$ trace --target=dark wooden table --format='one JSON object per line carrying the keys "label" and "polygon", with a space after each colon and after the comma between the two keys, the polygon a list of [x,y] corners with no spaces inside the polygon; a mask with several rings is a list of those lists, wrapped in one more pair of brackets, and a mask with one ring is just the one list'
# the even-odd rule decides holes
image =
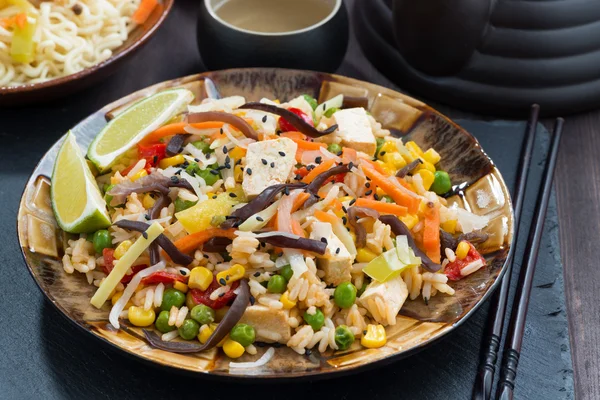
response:
{"label": "dark wooden table", "polygon": [[[556,176],[556,185],[560,222],[561,250],[563,259],[576,395],[580,399],[600,399],[600,303],[596,298],[600,276],[600,269],[594,261],[600,259],[600,247],[595,243],[597,234],[600,230],[600,163],[596,161],[600,152],[600,139],[595,128],[600,122],[600,110],[579,115],[568,116]],[[30,166],[25,161],[18,166],[0,164],[0,182],[7,182],[15,176],[22,180],[30,173],[41,154],[70,127],[98,108],[131,92],[157,82],[205,70],[197,52],[193,27],[195,22],[198,0],[178,0],[167,26],[158,33],[156,38],[136,56],[136,65],[147,65],[146,69],[138,71],[124,68],[108,80],[77,95],[59,102],[0,113],[0,137],[6,150],[19,146],[22,157],[29,158]],[[371,66],[352,35],[346,57],[338,73],[401,90]],[[2,330],[17,340],[26,340],[36,332],[44,332],[44,319],[49,306],[40,304],[41,314],[25,314],[21,317],[30,320],[31,332],[18,333]],[[14,305],[32,298],[43,304],[42,296],[32,284],[31,291],[20,296],[6,296],[0,291],[0,303]],[[0,192],[11,204],[8,211],[0,210],[3,217],[12,217],[14,205],[18,202],[20,187],[8,187],[2,184]],[[465,117],[489,119],[440,105],[442,111],[454,118]],[[4,263],[1,268],[18,264],[20,260],[6,260],[0,256]],[[17,275],[18,279],[31,279],[24,268]],[[2,125],[16,126],[22,120],[22,129],[4,129]],[[0,232],[2,242],[14,243],[14,238],[6,237]],[[57,384],[68,385],[73,384],[61,376]],[[31,141],[31,130],[44,132]],[[170,47],[168,60],[163,57],[165,45]],[[101,396],[97,389],[91,388],[91,395]],[[0,371],[8,372],[8,365],[1,365]],[[349,8],[355,0],[346,0]],[[27,372],[31,366],[19,366]],[[26,374],[18,379],[29,379]],[[61,371],[52,371],[57,376]]]}

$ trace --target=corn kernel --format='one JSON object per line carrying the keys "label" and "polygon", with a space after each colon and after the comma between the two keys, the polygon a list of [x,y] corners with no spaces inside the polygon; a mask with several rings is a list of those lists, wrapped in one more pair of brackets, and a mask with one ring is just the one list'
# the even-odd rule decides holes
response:
{"label": "corn kernel", "polygon": [[241,159],[246,155],[247,150],[238,146],[237,146],[228,152],[228,153],[231,158],[236,160]]}
{"label": "corn kernel", "polygon": [[345,196],[338,198],[339,201],[343,203],[343,202],[350,201],[354,199],[352,196]]}
{"label": "corn kernel", "polygon": [[371,261],[378,256],[375,253],[370,250],[366,248],[359,248],[357,251],[356,260],[361,263],[367,263]]}
{"label": "corn kernel", "polygon": [[361,338],[361,343],[364,347],[371,348],[379,348],[385,345],[387,341],[386,333],[385,328],[381,325],[377,325],[369,324],[366,329],[367,333]]}
{"label": "corn kernel", "polygon": [[113,255],[115,259],[119,259],[123,257],[123,256],[129,249],[132,246],[132,242],[129,240],[125,240],[119,244],[115,250]]}
{"label": "corn kernel", "polygon": [[435,166],[431,163],[427,161],[423,161],[423,163],[418,166],[417,169],[418,170],[427,170],[433,173],[437,172],[436,171]]}
{"label": "corn kernel", "polygon": [[213,280],[213,275],[211,271],[204,267],[194,267],[190,272],[188,284],[188,287],[192,289],[199,289],[205,291],[209,287]]}
{"label": "corn kernel", "polygon": [[233,358],[233,359],[241,357],[244,353],[245,352],[245,348],[239,343],[230,339],[229,339],[223,344],[223,349],[225,353],[229,358]]}
{"label": "corn kernel", "polygon": [[207,342],[210,337],[214,332],[216,330],[217,324],[210,323],[212,324],[206,324],[201,326],[200,331],[198,335],[198,340],[203,344]]}
{"label": "corn kernel", "polygon": [[145,327],[150,325],[154,322],[155,318],[155,313],[153,309],[145,310],[141,307],[131,306],[128,310],[128,318],[131,323],[135,326],[141,327]]}
{"label": "corn kernel", "polygon": [[405,144],[405,147],[411,152],[422,158],[425,155],[420,147],[420,146],[413,141],[410,141]]}
{"label": "corn kernel", "polygon": [[457,220],[447,220],[440,225],[443,230],[451,234],[454,234],[456,231],[457,224]]}
{"label": "corn kernel", "polygon": [[159,168],[164,169],[168,168],[169,167],[179,165],[184,163],[185,162],[185,158],[180,154],[179,154],[172,157],[162,159],[158,164]]}
{"label": "corn kernel", "polygon": [[412,229],[419,221],[418,217],[415,215],[408,214],[399,218],[406,225],[409,230],[413,230]]}
{"label": "corn kernel", "polygon": [[141,170],[129,178],[133,182],[139,179],[148,175],[147,171],[144,169]]}
{"label": "corn kernel", "polygon": [[291,309],[296,306],[297,302],[289,299],[289,292],[287,291],[283,293],[280,298],[280,302],[283,304],[283,308],[286,309]]}
{"label": "corn kernel", "polygon": [[430,163],[435,165],[436,164],[440,161],[441,157],[433,148],[429,148],[423,155],[424,160]]}
{"label": "corn kernel", "polygon": [[217,274],[217,280],[221,286],[225,286],[243,278],[245,273],[245,268],[240,264],[235,264],[228,269]]}
{"label": "corn kernel", "polygon": [[385,173],[385,174],[390,175],[396,174],[395,173],[396,171],[387,164],[380,160],[378,160],[374,162],[377,164],[378,164]]}
{"label": "corn kernel", "polygon": [[422,179],[422,183],[425,190],[428,191],[433,183],[435,179],[434,173],[426,169],[422,169],[416,172]]}
{"label": "corn kernel", "polygon": [[380,188],[378,187],[376,190],[376,195],[380,198],[386,195],[385,191],[384,191]]}
{"label": "corn kernel", "polygon": [[380,151],[391,152],[397,152],[398,150],[397,146],[395,141],[386,141],[382,146]]}
{"label": "corn kernel", "polygon": [[407,165],[406,161],[405,160],[399,153],[395,152],[393,153],[386,153],[382,158],[383,161],[391,168],[395,170],[402,168]]}
{"label": "corn kernel", "polygon": [[243,181],[243,169],[242,165],[235,165],[234,170],[234,176],[235,182],[240,183]]}
{"label": "corn kernel", "polygon": [[142,206],[143,204],[144,208],[149,209],[154,205],[155,201],[155,200],[150,193],[147,193],[144,197],[142,201]]}
{"label": "corn kernel", "polygon": [[188,289],[188,286],[184,283],[179,281],[175,281],[173,285],[173,288],[180,291],[184,293],[187,293]]}
{"label": "corn kernel", "polygon": [[465,241],[461,241],[458,245],[456,250],[455,253],[458,259],[462,260],[466,258],[470,249],[470,247],[469,243]]}

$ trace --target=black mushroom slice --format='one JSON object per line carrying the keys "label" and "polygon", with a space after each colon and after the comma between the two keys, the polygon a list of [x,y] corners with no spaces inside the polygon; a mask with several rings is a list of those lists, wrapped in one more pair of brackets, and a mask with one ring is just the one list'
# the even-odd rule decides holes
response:
{"label": "black mushroom slice", "polygon": [[167,145],[166,150],[166,156],[172,157],[180,153],[183,149],[183,145],[187,137],[192,136],[189,134],[178,134],[173,136]]}
{"label": "black mushroom slice", "polygon": [[282,234],[280,235],[275,234],[267,236],[258,236],[257,239],[261,242],[267,243],[277,247],[297,249],[310,251],[322,255],[326,253],[327,244],[322,241],[300,237],[292,237]]}
{"label": "black mushroom slice", "polygon": [[[157,237],[156,242],[164,250],[175,263],[183,265],[189,265],[193,261],[192,257],[181,252],[164,234],[161,234]],[[144,232],[148,229],[150,225],[144,222],[124,220],[119,220],[113,224],[123,229],[133,230],[140,232]]]}
{"label": "black mushroom slice", "polygon": [[316,176],[312,182],[306,187],[306,191],[312,196],[305,202],[304,207],[308,207],[317,202],[319,198],[318,193],[319,189],[326,183],[328,179],[332,177],[341,173],[345,173],[350,171],[350,168],[346,164],[336,166]]}
{"label": "black mushroom slice", "polygon": [[360,107],[363,108],[367,109],[368,107],[369,101],[368,97],[360,96],[348,96],[344,95],[343,100],[342,107],[343,109]]}
{"label": "black mushroom slice", "polygon": [[412,236],[408,227],[396,217],[392,215],[384,215],[379,217],[380,221],[390,226],[392,231],[395,235],[403,235],[407,236],[407,240],[409,245],[412,249],[416,256],[420,257],[422,262],[423,267],[430,272],[436,272],[441,269],[441,265],[434,262],[422,251],[417,247]]}
{"label": "black mushroom slice", "polygon": [[278,106],[257,102],[249,102],[238,108],[245,109],[252,109],[267,112],[278,115],[284,119],[300,132],[312,138],[316,138],[333,133],[337,129],[338,125],[333,125],[325,130],[321,131],[317,130],[314,126],[310,125],[299,116],[288,110]]}
{"label": "black mushroom slice", "polygon": [[169,192],[169,188],[172,187],[184,188],[193,191],[193,187],[184,179],[182,179],[177,176],[167,177],[159,173],[153,173],[138,179],[134,182],[127,180],[117,184],[106,193],[113,197],[110,205],[118,205],[124,203],[128,195],[135,193],[160,192],[166,196]]}
{"label": "black mushroom slice", "polygon": [[455,250],[459,242],[454,236],[447,232],[442,229],[439,230],[440,236],[440,250],[443,257],[445,257],[445,249],[448,248],[454,250]]}
{"label": "black mushroom slice", "polygon": [[480,230],[476,230],[469,233],[460,234],[457,240],[459,242],[463,240],[467,241],[473,244],[479,244],[484,242],[488,240],[489,236],[490,235]]}
{"label": "black mushroom slice", "polygon": [[239,321],[243,315],[250,301],[250,292],[247,280],[242,278],[239,287],[239,292],[226,314],[206,343],[202,345],[188,342],[166,342],[161,339],[159,335],[152,331],[144,329],[144,333],[149,343],[153,346],[162,350],[169,351],[175,353],[194,353],[208,350],[216,346],[231,330]]}
{"label": "black mushroom slice", "polygon": [[396,177],[404,178],[404,177],[419,165],[423,163],[423,161],[419,158],[417,158],[402,168],[396,173]]}
{"label": "black mushroom slice", "polygon": [[379,219],[380,215],[377,211],[369,208],[363,207],[358,207],[354,206],[347,209],[348,216],[348,221],[350,225],[354,227],[356,235],[356,245],[360,248],[365,247],[366,243],[366,229],[359,223],[357,221],[359,218],[367,216],[375,219]]}
{"label": "black mushroom slice", "polygon": [[195,123],[211,121],[220,121],[231,125],[241,131],[244,136],[251,139],[258,140],[258,136],[254,129],[242,118],[229,113],[217,111],[209,111],[205,112],[193,113],[187,115],[187,123]]}
{"label": "black mushroom slice", "polygon": [[231,239],[224,237],[214,237],[206,241],[202,246],[202,251],[212,253],[218,253],[227,252],[226,247],[232,243]]}
{"label": "black mushroom slice", "polygon": [[238,226],[251,216],[263,210],[270,205],[271,201],[273,201],[276,196],[287,188],[287,190],[297,189],[306,187],[306,184],[300,183],[295,184],[280,184],[269,186],[264,190],[254,199],[244,206],[236,210],[230,215],[227,218],[220,226],[223,229],[233,228]]}
{"label": "black mushroom slice", "polygon": [[[168,205],[169,197],[159,192],[156,196],[155,201],[152,207],[148,210],[147,219],[156,219],[159,215],[162,208]],[[155,240],[149,247],[149,252],[151,266],[157,264],[160,260],[159,246]]]}
{"label": "black mushroom slice", "polygon": [[440,250],[443,257],[445,256],[445,249],[448,248],[455,251],[459,243],[464,240],[469,242],[473,244],[479,244],[485,242],[489,237],[489,235],[481,230],[477,230],[466,234],[462,234],[455,238],[454,236],[444,230],[440,229]]}

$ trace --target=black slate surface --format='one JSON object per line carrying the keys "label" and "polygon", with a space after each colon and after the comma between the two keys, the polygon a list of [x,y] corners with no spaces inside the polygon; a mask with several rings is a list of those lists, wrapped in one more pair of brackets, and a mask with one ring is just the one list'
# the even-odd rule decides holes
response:
{"label": "black slate surface", "polygon": [[[81,119],[109,102],[154,83],[204,70],[195,47],[194,31],[197,2],[190,0],[178,0],[173,13],[155,39],[115,75],[99,85],[71,98],[40,106],[0,111],[0,249],[0,303],[3,307],[0,317],[0,399],[113,399],[180,398],[192,396],[214,399],[280,398],[305,399],[316,396],[333,399],[461,399],[469,397],[478,359],[478,352],[487,310],[487,303],[459,329],[439,343],[413,357],[376,370],[331,381],[294,383],[285,385],[249,386],[180,376],[127,358],[80,331],[54,309],[38,289],[23,263],[16,239],[16,213],[23,186],[37,161],[51,144]],[[553,197],[548,215],[548,220],[534,285],[551,287],[534,288],[515,393],[517,399],[573,399],[572,371],[559,250],[556,205]],[[460,122],[479,137],[483,146],[498,165],[509,185],[513,184],[524,125],[506,122],[486,123],[471,121]],[[545,132],[538,140],[522,224],[528,229],[549,137]],[[359,78],[363,76],[357,65],[365,60],[348,59],[341,67],[341,73]]]}

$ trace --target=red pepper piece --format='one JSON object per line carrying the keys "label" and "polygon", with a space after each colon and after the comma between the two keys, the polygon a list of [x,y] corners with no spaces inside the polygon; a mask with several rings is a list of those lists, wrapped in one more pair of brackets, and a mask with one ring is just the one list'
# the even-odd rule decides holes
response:
{"label": "red pepper piece", "polygon": [[301,177],[305,177],[309,172],[306,167],[301,167],[295,171],[295,174],[301,176]]}
{"label": "red pepper piece", "polygon": [[235,281],[231,286],[231,289],[223,295],[215,300],[210,300],[210,294],[214,291],[221,286],[218,282],[215,277],[213,281],[206,291],[202,291],[198,289],[193,289],[190,291],[193,298],[195,302],[199,304],[203,304],[216,310],[220,309],[224,307],[230,303],[236,296],[236,294],[232,292],[239,286],[239,281]]}
{"label": "red pepper piece", "polygon": [[468,242],[470,247],[469,251],[466,257],[462,260],[456,258],[455,261],[450,263],[445,267],[444,272],[450,280],[455,281],[462,279],[461,270],[469,264],[474,261],[479,259],[486,263],[484,258],[476,249],[470,242]]}
{"label": "red pepper piece", "polygon": [[[104,271],[107,275],[113,270],[115,261],[114,254],[114,249],[110,248],[103,249],[104,266],[102,267]],[[135,275],[140,271],[148,267],[147,265],[137,265],[131,267],[133,274],[127,274],[121,279],[121,283],[125,284],[130,282]]]}
{"label": "red pepper piece", "polygon": [[142,279],[141,282],[144,285],[154,284],[158,283],[169,284],[173,283],[177,281],[184,283],[186,282],[186,278],[178,274],[166,272],[167,271],[157,271]]}
{"label": "red pepper piece", "polygon": [[[308,115],[301,110],[297,108],[289,108],[288,111],[292,112],[300,117],[307,123],[311,126],[315,126],[311,116]],[[297,131],[297,129],[288,122],[285,118],[281,117],[279,120],[279,126],[280,130],[284,132],[293,131]]]}
{"label": "red pepper piece", "polygon": [[150,174],[150,168],[156,167],[160,161],[166,157],[166,144],[158,143],[146,146],[138,144],[138,149],[139,159],[129,167],[121,171],[121,175],[127,175],[131,170],[135,166],[139,160],[143,159],[147,161],[144,168]]}

